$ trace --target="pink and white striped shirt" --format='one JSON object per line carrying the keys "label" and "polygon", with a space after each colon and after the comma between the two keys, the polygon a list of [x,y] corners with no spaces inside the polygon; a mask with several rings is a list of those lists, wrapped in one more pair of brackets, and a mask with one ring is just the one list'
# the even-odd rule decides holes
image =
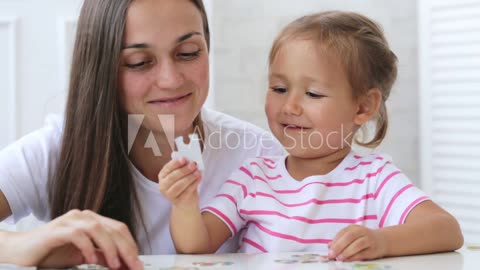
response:
{"label": "pink and white striped shirt", "polygon": [[305,251],[328,252],[327,245],[339,231],[351,224],[356,224],[375,229],[404,223],[407,215],[417,204],[429,199],[423,192],[413,185],[403,173],[391,163],[391,158],[385,155],[372,154],[362,157],[351,152],[336,168],[326,175],[316,175],[308,177],[301,181],[297,181],[290,176],[285,166],[286,156],[268,157],[259,157],[249,160],[241,167],[224,183],[216,196],[201,210],[211,212],[223,221],[229,228],[233,235],[241,234],[239,251],[251,253],[258,252],[293,252]]}

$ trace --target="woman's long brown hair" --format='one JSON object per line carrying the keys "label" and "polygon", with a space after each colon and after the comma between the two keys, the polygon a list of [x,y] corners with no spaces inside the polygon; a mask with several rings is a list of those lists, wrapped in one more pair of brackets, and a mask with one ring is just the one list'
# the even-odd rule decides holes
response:
{"label": "woman's long brown hair", "polygon": [[[130,169],[127,147],[127,115],[121,107],[118,85],[118,70],[127,10],[132,0],[85,0],[79,17],[71,67],[68,98],[66,106],[65,119],[60,155],[54,177],[49,180],[49,201],[52,219],[60,216],[73,209],[88,209],[125,223],[135,237],[136,228],[141,220],[140,207]],[[191,0],[202,15],[205,38],[209,46],[209,32],[207,16],[201,0]]]}

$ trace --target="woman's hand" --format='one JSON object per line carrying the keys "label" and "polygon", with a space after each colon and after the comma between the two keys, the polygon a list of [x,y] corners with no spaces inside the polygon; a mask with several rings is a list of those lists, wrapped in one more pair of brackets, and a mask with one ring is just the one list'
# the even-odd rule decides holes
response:
{"label": "woman's hand", "polygon": [[198,193],[197,189],[201,178],[201,173],[198,169],[196,163],[190,162],[183,158],[176,160],[171,160],[163,167],[158,176],[159,189],[162,194],[176,207],[188,209],[194,209],[198,208]]}
{"label": "woman's hand", "polygon": [[359,225],[350,225],[339,232],[333,241],[328,244],[329,250],[328,259],[335,259],[341,261],[356,261],[377,259],[385,256],[387,247],[385,238],[380,230],[375,230]]}
{"label": "woman's hand", "polygon": [[67,213],[36,229],[28,232],[10,232],[6,238],[9,246],[14,247],[8,251],[8,263],[26,266],[38,266],[51,268],[68,267],[80,264],[98,264],[106,266],[112,269],[126,268],[131,269],[143,269],[143,264],[138,258],[138,248],[126,225],[115,220],[101,216],[91,211],[72,210]]}

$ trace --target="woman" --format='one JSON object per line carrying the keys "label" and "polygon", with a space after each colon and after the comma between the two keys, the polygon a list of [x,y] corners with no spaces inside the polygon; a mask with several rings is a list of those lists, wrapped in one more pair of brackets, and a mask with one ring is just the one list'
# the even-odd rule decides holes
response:
{"label": "woman", "polygon": [[[209,35],[207,18],[201,0],[85,0],[79,19],[72,63],[68,101],[64,120],[52,119],[44,128],[25,137],[0,152],[0,220],[10,217],[14,222],[31,213],[47,223],[32,231],[23,233],[0,232],[0,262],[54,267],[88,263],[102,263],[114,269],[125,263],[129,268],[140,269],[138,254],[175,253],[169,232],[168,221],[171,205],[158,191],[157,176],[161,169],[171,158],[171,138],[196,133],[202,138],[203,156],[205,167],[200,186],[200,201],[204,202],[216,193],[222,182],[245,158],[260,155],[280,154],[280,147],[269,135],[259,128],[223,114],[202,108],[208,92],[209,65],[208,61]],[[234,238],[223,247],[222,251],[233,251],[236,243]],[[14,250],[5,248],[7,244],[18,248]]]}

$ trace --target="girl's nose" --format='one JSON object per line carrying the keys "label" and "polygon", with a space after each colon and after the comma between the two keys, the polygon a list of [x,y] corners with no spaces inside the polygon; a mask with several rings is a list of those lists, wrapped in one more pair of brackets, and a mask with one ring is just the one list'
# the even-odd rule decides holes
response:
{"label": "girl's nose", "polygon": [[299,98],[294,96],[289,96],[291,97],[288,97],[285,103],[282,108],[283,113],[287,114],[288,115],[293,115],[298,116],[302,114],[303,113],[303,109],[300,101]]}
{"label": "girl's nose", "polygon": [[156,82],[157,86],[161,89],[168,90],[174,90],[179,88],[184,82],[184,77],[182,73],[178,69],[174,62],[170,61],[165,61],[160,64],[157,73],[157,78]]}

